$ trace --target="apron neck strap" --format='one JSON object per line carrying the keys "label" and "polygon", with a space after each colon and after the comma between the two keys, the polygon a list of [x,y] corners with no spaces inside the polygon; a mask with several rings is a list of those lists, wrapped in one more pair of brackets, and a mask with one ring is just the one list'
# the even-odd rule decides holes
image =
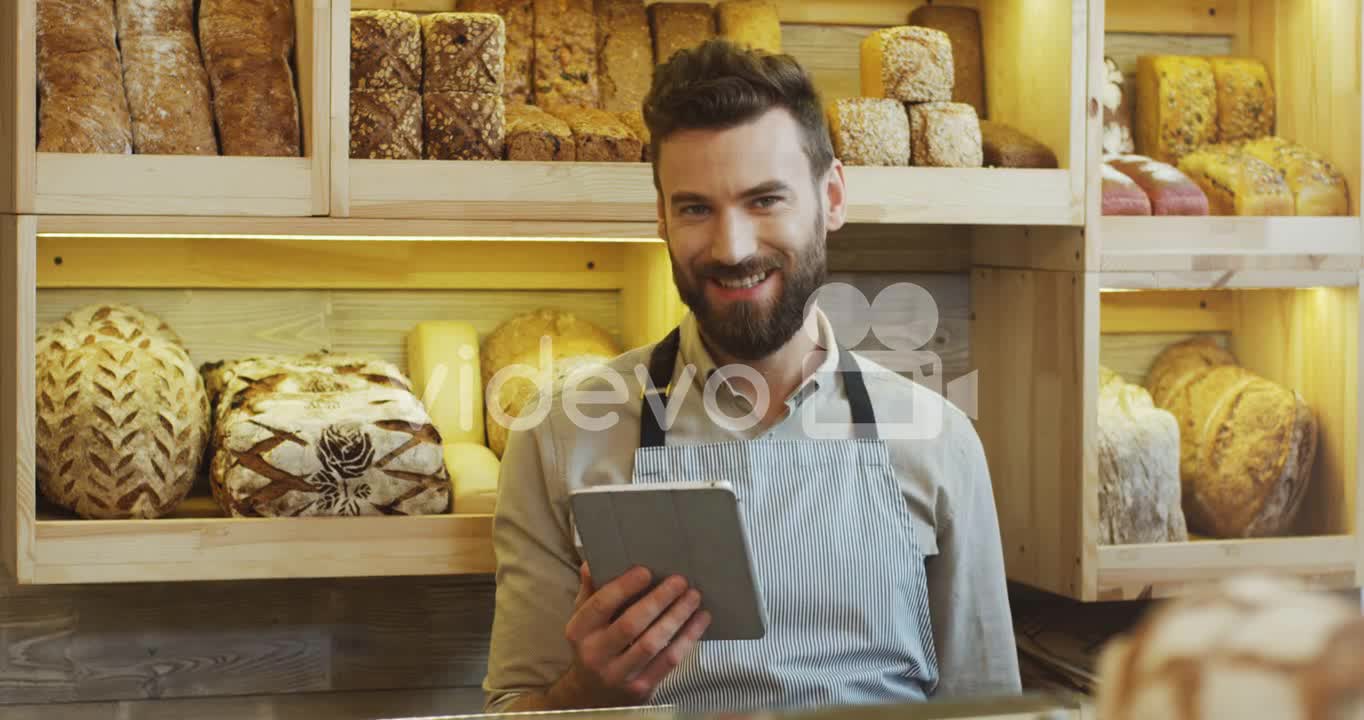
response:
{"label": "apron neck strap", "polygon": [[[655,404],[650,402],[648,396],[652,394],[658,396],[659,401],[656,405],[660,411],[666,412],[680,344],[680,331],[676,327],[651,351],[648,370],[650,385],[641,390],[640,448],[665,446],[665,434],[659,417],[654,411]],[[840,345],[838,374],[843,377],[845,391],[850,407],[854,436],[860,439],[877,439],[875,414],[860,370],[851,352]]]}

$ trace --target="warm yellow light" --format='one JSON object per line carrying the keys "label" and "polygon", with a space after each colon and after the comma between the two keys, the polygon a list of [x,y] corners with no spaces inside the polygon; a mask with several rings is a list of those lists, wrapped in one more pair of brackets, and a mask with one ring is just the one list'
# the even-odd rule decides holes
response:
{"label": "warm yellow light", "polygon": [[37,237],[44,238],[152,239],[186,239],[266,240],[289,241],[401,241],[444,242],[563,242],[586,243],[663,243],[658,237],[601,237],[464,235],[442,236],[417,235],[344,235],[279,234],[217,233],[109,233],[87,232],[74,233],[56,232],[38,232]]}

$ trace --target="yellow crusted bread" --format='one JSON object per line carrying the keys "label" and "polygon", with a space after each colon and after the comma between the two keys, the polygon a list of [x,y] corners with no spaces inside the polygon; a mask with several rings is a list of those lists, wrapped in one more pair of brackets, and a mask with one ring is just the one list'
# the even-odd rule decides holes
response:
{"label": "yellow crusted bread", "polygon": [[1274,136],[1269,136],[1245,143],[1242,148],[1249,154],[1267,163],[1283,175],[1294,196],[1296,214],[1317,216],[1334,215],[1346,215],[1350,212],[1347,185],[1344,176],[1322,157],[1302,146]]}
{"label": "yellow crusted bread", "polygon": [[775,4],[769,0],[721,0],[716,7],[716,12],[719,32],[721,36],[738,45],[772,53],[782,53],[780,21]]}
{"label": "yellow crusted bread", "polygon": [[1202,146],[1216,141],[1216,85],[1211,64],[1204,58],[1180,56],[1140,56],[1137,63],[1136,152],[1174,165],[1185,155]]}
{"label": "yellow crusted bread", "polygon": [[1275,110],[1275,97],[1269,76],[1264,64],[1254,58],[1224,57],[1212,57],[1210,61],[1216,85],[1218,141],[1225,143],[1253,139],[1272,134],[1274,130]]}
{"label": "yellow crusted bread", "polygon": [[1268,164],[1236,147],[1229,145],[1212,145],[1188,154],[1179,161],[1178,168],[1197,184],[1207,195],[1210,215],[1243,215],[1270,216],[1294,214],[1294,201],[1292,193],[1281,174]]}

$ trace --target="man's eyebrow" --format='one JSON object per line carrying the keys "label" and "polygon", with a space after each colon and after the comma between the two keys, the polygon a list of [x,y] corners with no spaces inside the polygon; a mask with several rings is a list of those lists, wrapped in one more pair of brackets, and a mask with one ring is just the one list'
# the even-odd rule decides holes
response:
{"label": "man's eyebrow", "polygon": [[776,193],[789,191],[791,186],[780,180],[771,180],[759,184],[749,189],[742,193],[741,197],[747,198]]}
{"label": "man's eyebrow", "polygon": [[675,192],[670,197],[672,204],[678,204],[691,202],[698,203],[702,203],[707,202],[708,198],[702,194],[690,192]]}

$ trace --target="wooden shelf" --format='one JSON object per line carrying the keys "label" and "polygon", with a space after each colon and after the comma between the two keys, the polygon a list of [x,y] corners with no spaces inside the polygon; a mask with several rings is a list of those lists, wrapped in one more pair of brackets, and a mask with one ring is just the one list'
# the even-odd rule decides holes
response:
{"label": "wooden shelf", "polygon": [[1363,234],[1359,217],[1104,217],[1099,223],[1097,238],[1102,250],[1100,269],[1105,272],[1153,271],[1158,272],[1254,271],[1268,272],[1339,271],[1350,273],[1360,268]]}
{"label": "wooden shelf", "polygon": [[36,152],[36,0],[16,0],[0,8],[0,36],[10,39],[0,60],[0,102],[7,103],[0,117],[0,145],[13,160],[0,169],[0,211],[20,214],[306,216],[328,215],[330,144],[329,128],[330,0],[295,0],[296,38],[294,68],[299,104],[304,157],[232,157],[65,154]]}
{"label": "wooden shelf", "polygon": [[1124,600],[1175,596],[1239,573],[1281,573],[1298,577],[1323,590],[1355,587],[1355,568],[1359,551],[1357,539],[1351,535],[1233,540],[1202,540],[1179,543],[1103,546],[1097,548],[1097,595],[1099,600]]}

